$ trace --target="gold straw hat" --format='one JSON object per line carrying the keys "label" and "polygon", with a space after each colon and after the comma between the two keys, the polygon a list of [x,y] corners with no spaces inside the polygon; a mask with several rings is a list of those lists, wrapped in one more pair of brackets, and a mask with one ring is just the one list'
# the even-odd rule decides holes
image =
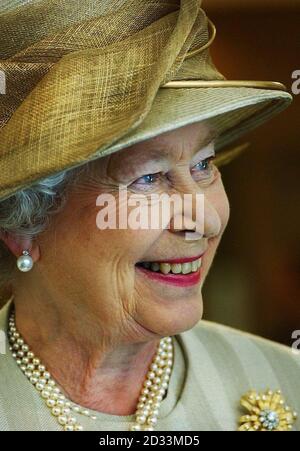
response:
{"label": "gold straw hat", "polygon": [[[201,0],[30,0],[2,0],[0,7],[0,85],[4,90],[0,95],[0,199],[4,199],[49,175],[71,168],[157,135],[193,122],[209,120],[220,134],[216,142],[216,151],[221,165],[225,147],[246,132],[258,126],[288,106],[293,99],[282,83],[259,81],[228,81],[216,68],[210,57],[209,48],[215,37],[216,29],[201,7]],[[235,155],[242,149],[238,147]]]}

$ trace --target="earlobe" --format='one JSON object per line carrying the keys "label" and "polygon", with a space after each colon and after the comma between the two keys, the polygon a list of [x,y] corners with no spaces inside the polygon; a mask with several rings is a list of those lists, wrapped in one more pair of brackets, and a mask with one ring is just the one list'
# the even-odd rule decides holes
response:
{"label": "earlobe", "polygon": [[33,246],[32,241],[30,238],[25,238],[13,236],[12,234],[5,232],[0,232],[0,238],[6,245],[9,249],[17,258],[21,256],[24,250],[28,250],[34,261],[39,258],[39,254],[38,245],[34,244]]}
{"label": "earlobe", "polygon": [[40,252],[39,245],[35,242],[31,242],[31,240],[26,240],[21,242],[23,243],[18,245],[18,255],[15,254],[17,258],[20,258],[24,253],[24,251],[28,251],[28,253],[33,262],[34,263],[38,261],[40,257]]}

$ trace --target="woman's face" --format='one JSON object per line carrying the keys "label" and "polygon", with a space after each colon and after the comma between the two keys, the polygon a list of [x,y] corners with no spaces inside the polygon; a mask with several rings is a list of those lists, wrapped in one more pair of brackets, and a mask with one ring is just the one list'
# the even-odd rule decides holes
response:
{"label": "woman's face", "polygon": [[[229,206],[219,170],[209,159],[214,153],[210,127],[204,123],[195,123],[176,129],[94,161],[88,165],[89,171],[82,174],[78,184],[70,190],[68,202],[62,212],[53,217],[50,229],[39,240],[41,259],[37,263],[43,281],[57,300],[68,299],[67,303],[60,307],[86,318],[90,323],[100,327],[105,336],[122,336],[123,340],[143,340],[147,337],[173,335],[192,328],[202,317],[202,286],[210,268],[222,235],[229,219]],[[99,228],[99,215],[108,209],[108,204],[100,206],[95,203],[100,194],[110,194],[115,201],[115,208],[111,203],[109,213],[117,216],[132,195],[143,195],[145,199],[150,199],[151,194],[171,194],[177,193],[183,198],[184,194],[193,194],[193,208],[186,216],[182,227],[174,227],[174,216],[171,211],[169,227],[134,229],[129,226],[125,228]],[[189,286],[171,284],[161,279],[155,280],[135,265],[139,262],[156,262],[197,256],[203,253],[200,282]],[[196,233],[186,238],[185,231],[195,231],[196,193],[204,195],[204,237]],[[145,204],[140,210],[150,215],[150,205]],[[126,201],[119,198],[119,186],[126,194]],[[135,207],[128,205],[128,216]]]}

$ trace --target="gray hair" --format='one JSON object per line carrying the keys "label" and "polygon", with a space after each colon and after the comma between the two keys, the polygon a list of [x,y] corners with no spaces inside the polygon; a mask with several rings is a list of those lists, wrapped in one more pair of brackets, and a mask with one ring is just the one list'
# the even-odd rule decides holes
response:
{"label": "gray hair", "polygon": [[[61,211],[67,200],[68,187],[78,180],[79,176],[88,164],[81,166],[81,167],[60,172],[56,174],[43,179],[27,188],[17,192],[15,194],[0,202],[0,232],[9,234],[15,237],[25,237],[33,239],[46,230],[49,224],[51,216]],[[16,266],[16,258],[11,252],[3,241],[0,239],[0,298],[3,291],[11,280]]]}

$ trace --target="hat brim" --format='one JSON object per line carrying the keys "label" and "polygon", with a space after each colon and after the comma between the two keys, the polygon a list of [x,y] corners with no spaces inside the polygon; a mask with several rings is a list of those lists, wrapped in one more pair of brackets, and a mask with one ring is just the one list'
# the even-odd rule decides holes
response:
{"label": "hat brim", "polygon": [[231,143],[247,132],[264,123],[283,110],[292,102],[293,98],[288,92],[275,89],[263,89],[244,87],[216,87],[211,88],[160,88],[154,100],[150,111],[141,124],[136,128],[105,149],[101,149],[94,153],[91,159],[107,155],[137,143],[194,122],[207,121],[217,130],[219,136],[215,143],[216,153],[221,151],[224,147]]}
{"label": "hat brim", "polygon": [[[219,134],[218,138],[215,142],[216,153],[220,152],[223,148],[247,132],[259,126],[286,108],[294,98],[288,92],[276,89],[264,89],[238,86],[240,87],[185,88],[160,88],[155,96],[150,109],[145,118],[140,120],[129,132],[107,145],[92,151],[78,159],[73,156],[74,165],[70,160],[66,160],[64,166],[60,163],[60,171],[73,169],[99,158],[113,153],[137,143],[194,122],[209,121]],[[24,178],[14,189],[10,187],[2,190],[1,200],[5,199],[21,189],[26,189],[46,178],[57,173],[57,169],[43,167],[43,176],[36,177],[30,182]]]}

